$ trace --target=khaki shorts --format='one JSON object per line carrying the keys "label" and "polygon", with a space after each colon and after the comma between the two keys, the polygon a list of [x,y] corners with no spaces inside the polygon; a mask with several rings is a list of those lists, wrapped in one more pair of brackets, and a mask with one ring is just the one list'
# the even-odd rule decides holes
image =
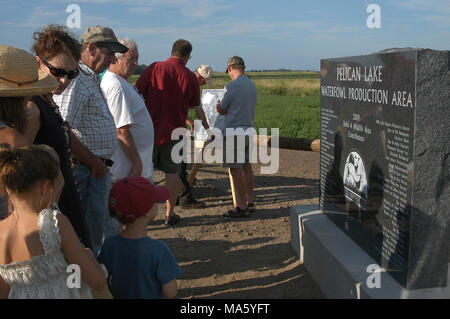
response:
{"label": "khaki shorts", "polygon": [[180,171],[180,164],[174,163],[171,156],[172,148],[180,141],[176,140],[172,140],[167,143],[163,145],[158,146],[154,144],[153,155],[153,161],[155,168],[160,170],[167,174],[178,174]]}
{"label": "khaki shorts", "polygon": [[[245,165],[251,165],[250,158],[251,158],[250,149],[250,138],[253,138],[253,136],[249,136],[223,136],[223,167],[232,168],[241,168]],[[231,158],[227,158],[227,148],[226,143],[227,139],[234,139],[233,149],[229,150],[230,155],[233,154]]]}

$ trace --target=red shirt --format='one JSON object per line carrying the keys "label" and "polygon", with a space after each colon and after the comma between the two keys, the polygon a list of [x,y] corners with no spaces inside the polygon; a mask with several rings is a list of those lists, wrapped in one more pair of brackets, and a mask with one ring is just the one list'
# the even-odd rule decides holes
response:
{"label": "red shirt", "polygon": [[139,78],[135,85],[143,96],[148,110],[153,121],[155,132],[155,145],[161,145],[165,144],[171,140],[171,135],[173,130],[180,127],[185,127],[185,124],[189,108],[193,108],[200,105],[200,91],[199,82],[194,73],[187,68],[180,59],[174,58],[170,58],[162,62],[156,62],[147,67]]}

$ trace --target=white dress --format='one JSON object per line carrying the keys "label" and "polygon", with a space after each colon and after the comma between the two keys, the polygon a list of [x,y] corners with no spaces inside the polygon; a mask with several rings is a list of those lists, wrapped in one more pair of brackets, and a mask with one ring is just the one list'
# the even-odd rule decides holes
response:
{"label": "white dress", "polygon": [[61,238],[59,233],[58,222],[56,216],[59,211],[48,208],[39,213],[38,224],[39,236],[44,249],[44,255],[33,256],[30,260],[19,262],[14,262],[4,265],[0,265],[0,274],[3,278],[10,286],[9,299],[92,299],[92,295],[88,286],[80,279],[80,288],[68,288],[78,281],[68,277],[74,275],[74,271],[68,272],[67,271],[69,265],[65,258],[61,248]]}

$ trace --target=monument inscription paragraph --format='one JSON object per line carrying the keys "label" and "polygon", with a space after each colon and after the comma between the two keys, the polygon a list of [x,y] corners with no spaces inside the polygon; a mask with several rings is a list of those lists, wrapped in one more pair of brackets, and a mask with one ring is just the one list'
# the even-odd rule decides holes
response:
{"label": "monument inscription paragraph", "polygon": [[416,74],[417,50],[401,50],[401,51],[363,56],[321,60],[321,151],[320,206],[334,222],[368,253],[402,285],[409,288],[408,280],[411,265],[410,258],[411,220],[414,174],[414,148],[416,105]]}

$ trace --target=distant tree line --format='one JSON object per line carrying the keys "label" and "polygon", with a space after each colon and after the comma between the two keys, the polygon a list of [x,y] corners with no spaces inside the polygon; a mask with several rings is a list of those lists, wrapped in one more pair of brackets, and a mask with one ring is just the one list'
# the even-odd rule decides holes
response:
{"label": "distant tree line", "polygon": [[307,72],[316,72],[318,71],[308,70],[294,70],[282,68],[278,68],[280,69],[261,69],[249,70],[246,72],[300,72],[298,71]]}
{"label": "distant tree line", "polygon": [[[248,72],[297,72],[301,71],[312,72],[316,72],[318,71],[310,70],[294,70],[282,68],[278,68],[280,69],[262,69],[248,70]],[[141,65],[138,65],[134,74],[141,75],[143,72],[147,66],[148,65],[143,64],[139,64]]]}

